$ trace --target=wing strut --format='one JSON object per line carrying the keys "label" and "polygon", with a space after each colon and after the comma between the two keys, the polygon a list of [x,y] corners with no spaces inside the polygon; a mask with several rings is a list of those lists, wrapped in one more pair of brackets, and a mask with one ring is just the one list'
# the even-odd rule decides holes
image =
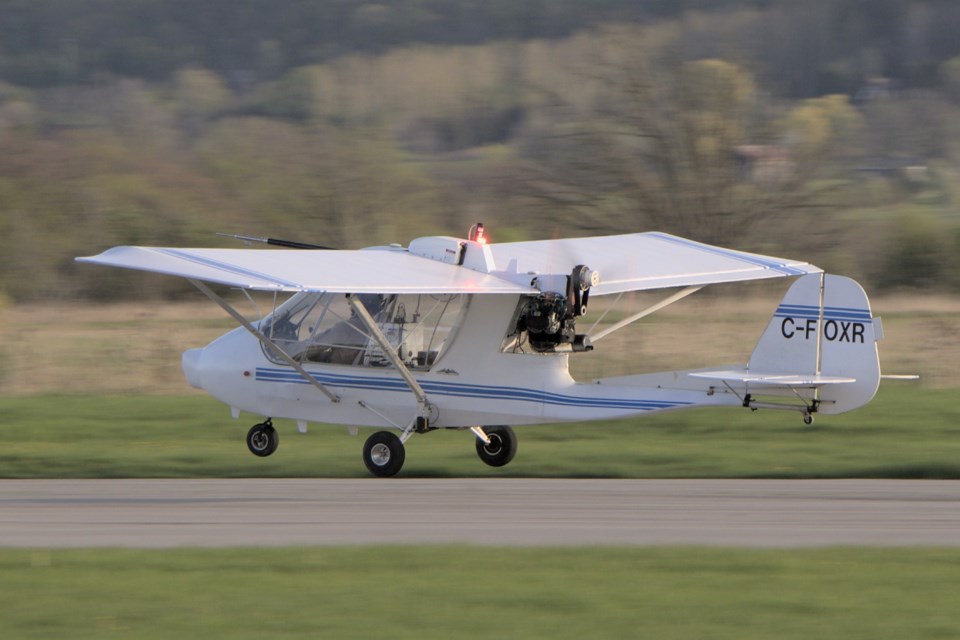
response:
{"label": "wing strut", "polygon": [[294,359],[266,335],[261,332],[251,323],[204,283],[194,279],[187,279],[209,298],[221,307],[248,331],[271,349],[306,380],[319,390],[334,403],[340,402],[340,398],[320,383],[303,368],[301,364]]}
{"label": "wing strut", "polygon": [[700,290],[703,286],[690,286],[641,311],[626,318],[595,334],[590,336],[590,341],[594,343],[606,336],[626,326],[676,302]]}
{"label": "wing strut", "polygon": [[403,379],[414,395],[421,409],[421,416],[425,419],[429,418],[431,406],[423,389],[397,354],[395,347],[391,345],[363,304],[356,296],[348,295],[347,299],[352,308],[361,319],[386,356]]}

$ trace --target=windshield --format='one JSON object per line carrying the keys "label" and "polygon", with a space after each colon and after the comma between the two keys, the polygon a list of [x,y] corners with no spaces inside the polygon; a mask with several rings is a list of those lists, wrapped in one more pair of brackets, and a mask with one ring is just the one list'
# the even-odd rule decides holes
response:
{"label": "windshield", "polygon": [[[294,296],[260,323],[260,330],[295,360],[304,363],[321,363],[388,368],[392,363],[360,318],[353,310],[344,294],[322,293],[302,293]],[[402,361],[411,369],[428,370],[451,342],[465,305],[463,295],[387,294],[356,294]],[[284,362],[266,345],[263,352],[274,362]]]}

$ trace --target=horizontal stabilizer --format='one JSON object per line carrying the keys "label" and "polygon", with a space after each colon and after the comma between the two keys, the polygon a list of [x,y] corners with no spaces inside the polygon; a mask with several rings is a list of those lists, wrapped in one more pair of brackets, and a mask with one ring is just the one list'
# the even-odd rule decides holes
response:
{"label": "horizontal stabilizer", "polygon": [[691,377],[734,383],[746,383],[752,385],[770,387],[818,387],[826,385],[855,383],[856,379],[851,377],[831,376],[812,374],[807,375],[801,374],[767,373],[757,372],[746,370],[727,370],[723,371],[714,371],[690,373]]}

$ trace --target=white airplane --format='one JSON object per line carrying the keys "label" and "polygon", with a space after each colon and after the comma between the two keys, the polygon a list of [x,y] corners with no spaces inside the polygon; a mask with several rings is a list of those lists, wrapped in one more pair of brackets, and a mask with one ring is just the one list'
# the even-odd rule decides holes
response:
{"label": "white airplane", "polygon": [[[243,411],[267,417],[249,430],[246,440],[252,454],[271,456],[279,442],[273,418],[295,419],[301,432],[312,422],[382,428],[365,441],[362,460],[375,476],[393,476],[401,470],[408,438],[437,429],[469,429],[476,437],[476,451],[483,462],[496,468],[513,460],[518,442],[510,426],[619,418],[707,406],[795,410],[810,424],[815,413],[836,414],[858,408],[873,399],[881,377],[876,343],[883,335],[863,289],[850,278],[826,274],[808,263],[731,250],[656,232],[612,236],[489,244],[479,223],[467,238],[423,237],[408,244],[339,251],[264,239],[236,237],[298,247],[278,250],[117,247],[79,261],[185,277],[242,325],[201,349],[186,350],[181,361],[187,381],[231,407],[234,419]],[[796,277],[745,365],[614,377],[578,382],[569,374],[568,359],[593,350],[597,358],[606,336],[711,284]],[[657,289],[679,289],[654,305],[602,329],[581,332],[577,323],[594,297]],[[274,293],[274,311],[257,321],[249,321],[205,283]]]}

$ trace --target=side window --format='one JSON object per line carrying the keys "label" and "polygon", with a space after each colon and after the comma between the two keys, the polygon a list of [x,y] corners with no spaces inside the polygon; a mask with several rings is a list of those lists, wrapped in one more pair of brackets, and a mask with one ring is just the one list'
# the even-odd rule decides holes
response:
{"label": "side window", "polygon": [[[401,359],[412,369],[428,370],[437,360],[453,341],[456,329],[462,321],[462,315],[465,310],[464,295],[442,295],[415,294],[398,296],[381,326],[383,332],[392,346],[396,347]],[[374,345],[375,350],[379,350],[379,345]],[[381,352],[380,357],[387,358]]]}
{"label": "side window", "polygon": [[[261,330],[289,355],[300,362],[376,367],[392,367],[392,361],[342,294],[305,293],[294,296],[261,323]],[[424,370],[429,369],[452,339],[463,309],[463,296],[372,294],[358,294],[358,298],[376,322],[391,348],[409,368]],[[266,345],[263,352],[274,362],[283,363]]]}

